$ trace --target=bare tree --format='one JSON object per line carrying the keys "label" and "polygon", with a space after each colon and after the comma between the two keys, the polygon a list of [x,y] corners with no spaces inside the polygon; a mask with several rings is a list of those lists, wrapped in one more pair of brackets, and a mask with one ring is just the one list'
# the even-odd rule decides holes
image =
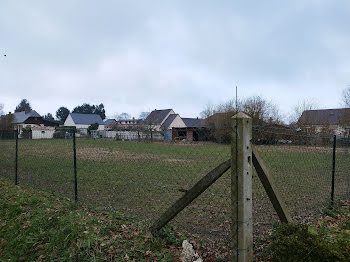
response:
{"label": "bare tree", "polygon": [[299,101],[298,104],[293,107],[292,113],[289,117],[289,121],[291,125],[298,123],[298,122],[304,111],[310,110],[314,110],[319,108],[318,104],[315,101],[306,99],[305,100]]}
{"label": "bare tree", "polygon": [[209,131],[208,135],[210,140],[212,139],[218,142],[229,142],[231,134],[232,128],[232,118],[237,112],[242,111],[249,115],[252,119],[254,125],[262,125],[267,124],[282,123],[282,118],[279,110],[277,106],[271,102],[265,99],[260,96],[251,96],[246,99],[242,100],[228,100],[227,102],[219,104],[215,106],[211,104],[207,104],[205,108],[201,113],[201,117],[206,119],[206,123]]}
{"label": "bare tree", "polygon": [[3,104],[0,104],[0,115],[1,117],[4,113],[3,111],[4,105]]}
{"label": "bare tree", "polygon": [[264,121],[268,119],[268,116],[270,108],[268,101],[259,96],[254,96],[247,98],[244,102],[243,107],[243,111],[247,114],[252,118],[253,124],[257,124],[261,125]]}
{"label": "bare tree", "polygon": [[284,124],[284,120],[283,122],[284,117],[280,111],[277,105],[271,103],[270,107],[269,118],[269,122],[272,123],[280,124]]}
{"label": "bare tree", "polygon": [[204,109],[200,114],[201,118],[205,119],[214,114],[215,110],[214,109],[214,105],[210,103],[207,103],[207,104]]}
{"label": "bare tree", "polygon": [[151,112],[141,112],[139,116],[140,117],[138,118],[143,120],[147,118],[150,113]]}
{"label": "bare tree", "polygon": [[282,117],[279,109],[278,106],[260,96],[252,96],[245,99],[242,103],[242,111],[243,111],[251,117],[254,125],[275,124],[281,124],[282,122]]}
{"label": "bare tree", "polygon": [[131,119],[131,116],[127,113],[123,112],[125,113],[121,113],[121,114],[117,116],[117,120],[124,120]]}
{"label": "bare tree", "polygon": [[350,109],[350,86],[347,87],[347,88],[343,90],[342,94],[343,96],[343,100],[345,107],[349,107]]}

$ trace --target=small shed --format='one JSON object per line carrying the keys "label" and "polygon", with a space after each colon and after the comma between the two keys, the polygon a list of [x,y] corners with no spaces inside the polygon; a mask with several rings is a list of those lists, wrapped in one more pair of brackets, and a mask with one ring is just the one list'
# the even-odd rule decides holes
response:
{"label": "small shed", "polygon": [[183,121],[185,125],[185,127],[173,127],[172,130],[172,142],[181,141],[191,142],[196,141],[201,141],[202,139],[200,134],[202,134],[206,126],[204,121],[203,119],[195,118],[182,118]]}
{"label": "small shed", "polygon": [[37,127],[32,127],[32,139],[52,139],[53,137],[54,131],[55,133],[55,129],[54,127],[36,126]]}

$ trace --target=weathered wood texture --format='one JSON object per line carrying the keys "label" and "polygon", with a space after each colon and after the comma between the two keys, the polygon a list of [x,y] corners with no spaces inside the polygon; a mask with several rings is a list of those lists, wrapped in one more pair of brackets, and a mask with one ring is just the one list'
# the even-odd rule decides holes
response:
{"label": "weathered wood texture", "polygon": [[231,158],[221,164],[206,175],[190,189],[178,200],[169,208],[161,216],[151,227],[151,232],[154,233],[159,230],[164,226],[179,213],[195,199],[227,171],[231,166]]}
{"label": "weathered wood texture", "polygon": [[231,179],[232,216],[232,227],[233,261],[253,261],[253,237],[252,214],[252,150],[251,146],[252,132],[252,121],[250,117],[241,112],[233,117],[233,127],[231,153],[232,158]]}
{"label": "weathered wood texture", "polygon": [[256,149],[253,146],[253,164],[260,180],[275,210],[278,215],[281,222],[286,223],[292,222],[292,221],[291,217],[280,196],[272,178],[267,168],[264,164],[262,159]]}

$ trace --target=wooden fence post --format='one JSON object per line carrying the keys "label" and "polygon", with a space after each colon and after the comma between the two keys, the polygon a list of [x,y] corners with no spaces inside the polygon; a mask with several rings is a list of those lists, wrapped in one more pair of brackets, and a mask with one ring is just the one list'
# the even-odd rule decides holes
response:
{"label": "wooden fence post", "polygon": [[251,145],[252,133],[252,121],[250,117],[241,112],[232,117],[233,119],[233,127],[231,149],[232,162],[231,167],[231,187],[232,209],[232,231],[233,253],[233,261],[253,261],[253,239],[252,216],[252,149]]}

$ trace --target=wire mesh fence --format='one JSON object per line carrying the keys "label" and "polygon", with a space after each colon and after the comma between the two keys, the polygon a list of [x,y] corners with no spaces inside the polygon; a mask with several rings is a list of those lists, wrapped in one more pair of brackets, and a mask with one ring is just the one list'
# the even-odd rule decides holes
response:
{"label": "wire mesh fence", "polygon": [[335,189],[334,191],[335,199],[341,200],[342,199],[350,199],[350,137],[339,137],[336,141],[336,146],[337,146],[335,159],[336,163],[335,168]]}
{"label": "wire mesh fence", "polygon": [[[75,141],[77,170],[78,201],[86,205],[99,209],[111,209],[132,220],[151,223],[200,179],[219,164],[231,157],[230,138],[225,139],[226,145],[220,141],[211,142],[207,131],[201,131],[197,139],[202,141],[190,143],[181,140],[176,143],[169,143],[146,139],[141,139],[136,135],[131,140],[129,132],[122,140],[120,135],[111,139],[102,133],[97,132],[90,137],[77,135]],[[307,222],[315,218],[330,202],[332,182],[333,136],[303,134],[294,130],[271,127],[253,127],[253,143],[271,172],[277,187],[295,221]],[[74,200],[74,152],[73,133],[66,130],[54,132],[51,139],[45,139],[47,135],[37,136],[18,136],[18,183],[31,186],[43,190]],[[231,179],[229,170],[175,218],[171,223],[179,231],[194,239],[201,241],[208,251],[219,248],[223,257],[229,258],[231,237]],[[259,248],[259,241],[272,227],[273,223],[278,222],[278,218],[256,174],[253,174],[253,209],[255,248]],[[350,144],[348,138],[337,138],[334,192],[335,199],[340,200],[350,196]],[[12,180],[15,174],[16,137],[15,132],[0,132],[0,174]]]}
{"label": "wire mesh fence", "polygon": [[[268,167],[279,191],[286,205],[292,216],[293,221],[307,223],[317,218],[326,207],[330,205],[332,192],[333,156],[333,148],[335,140],[333,135],[307,134],[291,129],[272,127],[253,127],[253,143]],[[335,152],[335,163],[334,182],[335,201],[344,199],[349,193],[349,189],[347,186],[350,180],[350,167],[349,154],[350,150],[348,138],[338,138],[343,141],[341,145],[339,142]],[[260,235],[265,232],[271,229],[271,225],[278,220],[256,175],[255,175],[253,184],[255,223],[256,235]]]}
{"label": "wire mesh fence", "polygon": [[15,169],[16,161],[16,132],[10,131],[1,131],[0,129],[0,144],[1,142],[0,151],[0,171],[1,175],[2,175],[14,181],[15,181],[15,177],[16,167]]}
{"label": "wire mesh fence", "polygon": [[18,183],[22,185],[28,185],[38,189],[48,191],[60,196],[65,197],[70,199],[74,199],[73,175],[74,171],[73,166],[73,145],[71,135],[63,131],[58,131],[52,139],[46,139],[46,134],[42,132],[42,136],[36,135],[36,139],[28,139],[20,135],[18,143]]}
{"label": "wire mesh fence", "polygon": [[[126,214],[135,220],[150,223],[154,221],[171,205],[208,172],[230,157],[230,146],[211,143],[178,143],[174,144],[162,142],[147,142],[99,139],[77,139],[77,144],[79,200],[89,205],[119,210],[122,214]],[[224,178],[203,194],[175,218],[172,222],[179,231],[188,233],[196,239],[205,239],[207,243],[222,242],[222,246],[228,246],[228,239],[216,237],[220,233],[224,236],[229,235],[229,228],[223,228],[225,213],[230,207],[229,180],[228,173]],[[230,216],[225,216],[227,222]]]}

